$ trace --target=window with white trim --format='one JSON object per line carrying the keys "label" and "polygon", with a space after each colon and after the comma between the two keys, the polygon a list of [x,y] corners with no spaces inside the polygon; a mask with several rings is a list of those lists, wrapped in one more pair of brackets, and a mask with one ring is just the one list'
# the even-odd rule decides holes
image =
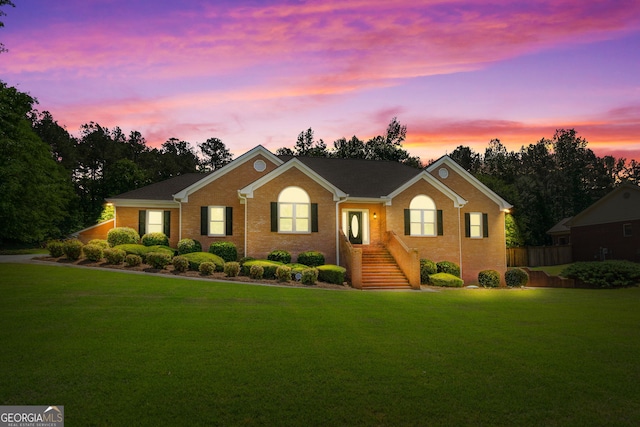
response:
{"label": "window with white trim", "polygon": [[164,233],[164,211],[160,210],[148,210],[147,214],[146,233]]}
{"label": "window with white trim", "polygon": [[437,232],[437,225],[436,206],[431,198],[425,195],[418,195],[411,200],[410,207],[410,236],[436,236]]}
{"label": "window with white trim", "polygon": [[483,228],[482,230],[483,222],[483,217],[482,213],[476,212],[471,212],[469,215],[469,237],[474,238],[483,238]]}
{"label": "window with white trim", "polygon": [[292,186],[284,189],[280,194],[278,198],[278,232],[287,233],[307,233],[311,232],[311,205],[309,195],[301,187]]}
{"label": "window with white trim", "polygon": [[226,221],[225,214],[226,208],[223,206],[209,206],[208,209],[208,235],[215,236],[224,236],[226,228]]}

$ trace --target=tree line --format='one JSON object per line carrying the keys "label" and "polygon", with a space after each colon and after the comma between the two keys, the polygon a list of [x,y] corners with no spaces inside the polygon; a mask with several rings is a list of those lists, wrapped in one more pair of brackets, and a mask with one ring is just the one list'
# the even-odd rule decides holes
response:
{"label": "tree line", "polygon": [[[93,121],[80,127],[79,137],[73,136],[46,111],[36,111],[37,100],[0,81],[0,221],[0,244],[10,242],[37,242],[65,236],[84,227],[96,224],[103,212],[105,199],[152,183],[187,173],[208,173],[232,161],[232,156],[220,138],[211,138],[194,146],[188,142],[172,137],[157,148],[149,147],[144,137],[136,130],[126,134],[118,127],[108,129]],[[449,155],[490,188],[515,206],[509,218],[509,245],[542,244],[547,242],[546,231],[562,218],[576,214],[623,181],[640,182],[640,165],[634,160],[629,162],[609,156],[600,158],[587,148],[587,142],[573,130],[558,130],[552,139],[543,139],[516,152],[509,152],[499,140],[492,140],[483,154],[476,153],[469,147],[460,146]],[[322,139],[316,140],[312,128],[300,133],[292,148],[279,148],[275,154],[286,156],[315,156],[395,161],[419,168],[424,166],[418,157],[412,156],[402,147],[408,129],[393,117],[384,134],[363,141],[355,136],[335,140],[330,150]]]}

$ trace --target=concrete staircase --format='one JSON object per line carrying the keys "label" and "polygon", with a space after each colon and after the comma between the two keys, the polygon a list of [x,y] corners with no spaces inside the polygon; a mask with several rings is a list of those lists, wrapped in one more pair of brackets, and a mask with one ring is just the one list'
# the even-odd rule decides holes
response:
{"label": "concrete staircase", "polygon": [[395,260],[385,247],[381,246],[362,246],[362,290],[393,289],[411,289],[409,282],[398,266]]}

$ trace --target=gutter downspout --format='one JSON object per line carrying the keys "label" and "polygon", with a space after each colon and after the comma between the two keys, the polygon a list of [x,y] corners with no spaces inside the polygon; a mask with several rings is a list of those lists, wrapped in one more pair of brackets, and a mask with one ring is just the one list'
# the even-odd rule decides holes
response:
{"label": "gutter downspout", "polygon": [[462,253],[462,239],[461,218],[461,206],[458,206],[458,227],[459,233],[458,231],[459,245],[459,260],[460,272],[460,276],[463,277]]}
{"label": "gutter downspout", "polygon": [[347,197],[343,198],[343,199],[336,202],[336,211],[335,215],[336,219],[336,265],[340,265],[340,224],[339,205],[342,203],[347,201],[348,194]]}
{"label": "gutter downspout", "polygon": [[238,195],[241,201],[241,204],[244,200],[244,257],[245,257],[249,256],[247,254],[248,238],[247,236],[248,230],[247,226],[248,222],[247,214],[248,210],[247,201],[247,197],[242,195],[239,191]]}

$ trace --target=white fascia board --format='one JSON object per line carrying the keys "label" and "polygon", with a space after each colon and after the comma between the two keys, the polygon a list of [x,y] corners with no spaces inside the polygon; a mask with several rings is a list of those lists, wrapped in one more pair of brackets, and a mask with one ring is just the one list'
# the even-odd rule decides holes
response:
{"label": "white fascia board", "polygon": [[264,156],[278,166],[283,164],[282,160],[261,145],[258,145],[226,165],[210,174],[188,187],[173,195],[174,199],[181,202],[188,202],[188,195],[200,189],[214,181],[221,176],[231,171],[249,161],[259,155]]}
{"label": "white fascia board", "polygon": [[176,201],[160,200],[129,199],[107,199],[107,203],[112,203],[116,207],[129,207],[152,208],[176,208],[180,206],[180,203]]}
{"label": "white fascia board", "polygon": [[348,195],[333,185],[299,160],[294,158],[245,187],[239,190],[239,194],[248,198],[253,198],[254,191],[293,168],[296,168],[302,172],[324,188],[333,194],[334,202],[344,198]]}
{"label": "white fascia board", "polygon": [[445,155],[431,165],[426,170],[431,173],[441,166],[446,166],[452,169],[498,205],[501,210],[507,210],[512,208],[513,206],[502,198],[481,182],[447,155]]}
{"label": "white fascia board", "polygon": [[392,199],[406,190],[411,186],[420,180],[425,180],[439,191],[452,200],[456,208],[464,206],[467,202],[467,201],[434,177],[430,173],[423,171],[391,193],[387,196],[390,200]]}
{"label": "white fascia board", "polygon": [[350,197],[347,195],[345,199],[341,202],[361,203],[365,204],[378,203],[382,203],[388,205],[391,200],[387,197]]}

